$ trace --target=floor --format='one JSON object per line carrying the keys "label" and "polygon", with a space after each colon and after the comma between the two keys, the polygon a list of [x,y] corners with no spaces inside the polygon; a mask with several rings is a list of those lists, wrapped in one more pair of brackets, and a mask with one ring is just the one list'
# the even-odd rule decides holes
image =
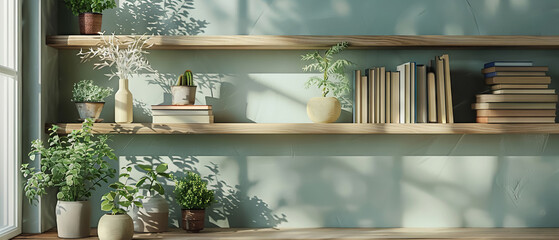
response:
{"label": "floor", "polygon": [[[251,239],[268,240],[309,239],[338,239],[336,240],[370,239],[469,239],[559,239],[559,228],[327,228],[305,229],[228,229],[210,228],[196,234],[191,233],[187,233],[179,229],[173,229],[168,232],[156,234],[135,234],[134,239],[178,239],[201,240],[212,240],[216,239],[223,240],[253,240]],[[25,234],[19,236],[13,239],[58,239],[55,231],[51,231],[46,233],[37,235]],[[95,229],[92,229],[92,237],[84,239],[97,239]]]}

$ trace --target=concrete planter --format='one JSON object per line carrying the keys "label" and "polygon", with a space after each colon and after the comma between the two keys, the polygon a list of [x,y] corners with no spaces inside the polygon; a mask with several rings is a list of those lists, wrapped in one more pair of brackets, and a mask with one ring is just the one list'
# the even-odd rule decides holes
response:
{"label": "concrete planter", "polygon": [[95,122],[99,117],[104,105],[104,102],[75,102],[75,104],[79,114],[80,120],[83,120],[87,118],[92,118]]}
{"label": "concrete planter", "polygon": [[313,122],[318,123],[331,123],[336,121],[339,117],[341,113],[341,105],[337,98],[331,97],[314,97],[309,100],[307,104],[307,113],[309,117]]}
{"label": "concrete planter", "polygon": [[142,200],[143,207],[141,208],[134,207],[132,217],[134,224],[134,232],[163,232],[168,231],[169,205],[165,199],[159,195],[154,196],[150,196],[146,197]]}
{"label": "concrete planter", "polygon": [[82,238],[90,236],[90,225],[91,207],[89,201],[58,201],[55,208],[57,228],[58,237],[63,238]]}
{"label": "concrete planter", "polygon": [[78,16],[79,20],[80,34],[84,35],[88,35],[99,34],[100,31],[101,33],[102,19],[102,14],[100,13],[82,13]]}
{"label": "concrete planter", "polygon": [[104,214],[100,219],[98,225],[98,236],[100,240],[132,240],[134,233],[134,225],[131,217],[127,214],[116,214],[118,215]]}
{"label": "concrete planter", "polygon": [[172,99],[172,105],[194,105],[195,103],[196,86],[173,86],[171,87]]}
{"label": "concrete planter", "polygon": [[182,228],[188,232],[197,233],[204,229],[205,210],[198,210],[182,209]]}

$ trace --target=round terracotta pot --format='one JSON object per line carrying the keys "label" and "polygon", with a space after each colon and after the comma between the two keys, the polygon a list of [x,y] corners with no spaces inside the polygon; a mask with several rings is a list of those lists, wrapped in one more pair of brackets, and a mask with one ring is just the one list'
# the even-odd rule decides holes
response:
{"label": "round terracotta pot", "polygon": [[128,214],[119,214],[115,215],[109,214],[104,214],[100,219],[98,225],[98,236],[100,240],[132,240],[134,233],[134,227],[132,219]]}
{"label": "round terracotta pot", "polygon": [[134,207],[132,217],[134,224],[134,232],[164,232],[168,230],[169,209],[169,205],[165,199],[160,195],[153,196],[146,196],[142,201],[143,208]]}
{"label": "round terracotta pot", "polygon": [[182,228],[188,232],[197,233],[204,229],[205,210],[198,210],[182,209]]}
{"label": "round terracotta pot", "polygon": [[101,33],[102,19],[102,14],[100,13],[82,13],[78,15],[79,19],[80,34],[85,35],[90,35],[99,34],[100,31]]}
{"label": "round terracotta pot", "polygon": [[88,118],[92,118],[95,122],[99,117],[104,106],[104,102],[75,102],[76,107],[78,111],[80,119],[81,120]]}
{"label": "round terracotta pot", "polygon": [[307,113],[309,117],[313,122],[318,123],[331,123],[336,121],[339,117],[341,113],[341,105],[337,98],[331,97],[314,97],[309,100],[307,104]]}
{"label": "round terracotta pot", "polygon": [[195,103],[196,86],[173,86],[171,87],[172,99],[172,105],[194,105]]}
{"label": "round terracotta pot", "polygon": [[56,208],[55,208],[57,228],[57,233],[59,238],[82,238],[90,236],[90,225],[91,207],[89,201],[57,201]]}

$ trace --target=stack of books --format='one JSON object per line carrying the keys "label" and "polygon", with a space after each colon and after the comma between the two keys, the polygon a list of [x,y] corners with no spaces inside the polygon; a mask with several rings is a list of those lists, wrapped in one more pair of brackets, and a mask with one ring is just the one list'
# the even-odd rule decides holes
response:
{"label": "stack of books", "polygon": [[497,61],[485,64],[484,69],[481,70],[485,77],[486,84],[491,85],[492,94],[477,94],[476,101],[472,107],[477,113],[476,121],[479,123],[555,123],[557,97],[555,89],[549,89],[548,86],[551,82],[551,78],[547,75],[548,67],[544,66],[534,66],[531,61]]}
{"label": "stack of books", "polygon": [[454,123],[451,85],[449,56],[446,54],[441,56],[437,56],[430,62],[430,66],[423,65],[412,62],[404,63],[396,67],[396,71],[387,71],[385,67],[372,67],[365,70],[363,77],[361,70],[356,70],[354,78],[354,123]]}
{"label": "stack of books", "polygon": [[153,123],[214,123],[214,118],[211,105],[152,105],[152,109]]}

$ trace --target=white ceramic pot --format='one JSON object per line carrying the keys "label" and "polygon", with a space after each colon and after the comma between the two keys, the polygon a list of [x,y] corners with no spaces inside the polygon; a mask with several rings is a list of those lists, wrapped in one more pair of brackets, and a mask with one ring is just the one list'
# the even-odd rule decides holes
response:
{"label": "white ceramic pot", "polygon": [[173,86],[171,87],[172,99],[172,105],[194,105],[195,103],[196,86]]}
{"label": "white ceramic pot", "polygon": [[55,208],[57,228],[58,237],[63,238],[82,238],[90,236],[90,225],[91,207],[89,201],[58,201]]}
{"label": "white ceramic pot", "polygon": [[168,230],[169,210],[169,205],[163,197],[159,195],[145,197],[142,201],[143,206],[142,208],[134,207],[133,210],[132,217],[134,224],[134,232],[164,232]]}
{"label": "white ceramic pot", "polygon": [[128,214],[116,214],[118,215],[104,214],[100,219],[98,225],[98,236],[100,240],[132,240],[134,233],[134,227],[132,219]]}
{"label": "white ceramic pot", "polygon": [[133,120],[133,97],[131,93],[128,88],[128,79],[119,79],[119,88],[115,95],[115,123],[131,123]]}
{"label": "white ceramic pot", "polygon": [[331,97],[314,97],[309,100],[307,104],[307,113],[309,117],[313,122],[318,123],[331,123],[336,121],[339,117],[341,113],[341,105],[337,98]]}

